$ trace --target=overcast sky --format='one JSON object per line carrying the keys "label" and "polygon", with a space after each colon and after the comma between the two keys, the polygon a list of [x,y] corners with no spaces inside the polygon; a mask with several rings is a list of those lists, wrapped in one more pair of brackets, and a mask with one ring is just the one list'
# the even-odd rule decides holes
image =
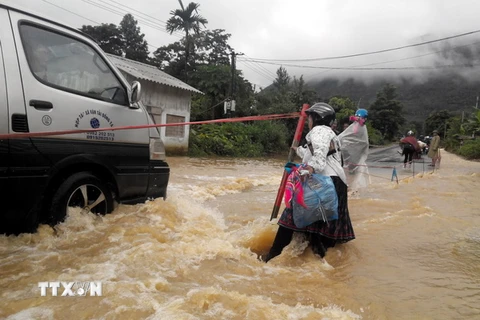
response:
{"label": "overcast sky", "polygon": [[[285,59],[304,59],[346,55],[387,49],[437,39],[480,29],[480,1],[474,0],[314,0],[196,0],[200,5],[200,14],[209,21],[207,29],[224,29],[231,34],[230,45],[237,51],[247,55],[239,58],[237,66],[252,83],[264,87],[271,83],[279,66],[275,65],[240,61],[246,58]],[[179,40],[180,35],[171,35],[165,32],[164,25],[169,18],[171,10],[179,8],[178,0],[0,0],[4,3],[16,3],[37,13],[79,28],[82,24],[109,23],[119,24],[123,15],[129,12],[135,16],[150,46],[150,50]],[[345,59],[309,62],[283,62],[288,64],[330,67],[349,67],[394,60],[404,60],[377,65],[374,67],[419,66],[432,65],[434,55],[425,55],[443,47],[444,43],[378,54]],[[286,66],[290,75],[304,75],[307,80],[317,77],[325,77],[332,71]],[[480,32],[472,35],[458,38],[456,44],[468,45],[480,41]],[[379,71],[339,71],[346,75],[360,74],[366,76]],[[109,9],[98,8],[95,4]],[[184,6],[190,1],[184,0]],[[421,55],[425,56],[406,60]]]}

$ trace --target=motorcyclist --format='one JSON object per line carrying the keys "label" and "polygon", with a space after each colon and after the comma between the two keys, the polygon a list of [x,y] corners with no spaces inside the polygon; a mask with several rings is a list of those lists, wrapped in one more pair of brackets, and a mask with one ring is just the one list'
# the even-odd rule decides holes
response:
{"label": "motorcyclist", "polygon": [[408,168],[410,168],[411,164],[412,163],[414,154],[420,152],[420,149],[417,140],[414,135],[414,132],[411,130],[409,130],[406,137],[405,137],[400,140],[400,144],[403,150],[401,155],[404,155],[403,167],[407,169],[407,162],[408,164]]}

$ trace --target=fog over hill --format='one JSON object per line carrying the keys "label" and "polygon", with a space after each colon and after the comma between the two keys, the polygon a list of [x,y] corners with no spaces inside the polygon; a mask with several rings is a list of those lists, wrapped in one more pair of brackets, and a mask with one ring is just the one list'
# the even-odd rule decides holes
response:
{"label": "fog over hill", "polygon": [[[350,97],[363,108],[368,108],[374,102],[377,92],[387,83],[391,83],[397,87],[398,98],[403,104],[405,108],[405,117],[409,120],[423,121],[433,111],[446,109],[455,114],[459,114],[463,111],[471,112],[472,108],[476,103],[477,96],[480,92],[480,37],[457,40],[432,44],[431,45],[416,49],[416,53],[409,55],[398,56],[398,58],[373,61],[371,57],[362,64],[356,64],[355,67],[368,68],[375,68],[375,70],[359,70],[326,71],[320,72],[316,75],[306,76],[308,85],[317,91],[319,97],[323,100],[328,100],[331,96],[340,95]],[[408,68],[403,70],[393,70],[389,68]],[[343,61],[343,66],[351,66]]]}

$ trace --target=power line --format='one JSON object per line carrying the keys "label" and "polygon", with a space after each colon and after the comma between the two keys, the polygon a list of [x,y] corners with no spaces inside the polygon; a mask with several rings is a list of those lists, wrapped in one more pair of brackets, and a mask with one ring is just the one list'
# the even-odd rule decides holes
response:
{"label": "power line", "polygon": [[102,5],[89,0],[81,0],[84,2],[91,5],[102,9],[107,11],[111,13],[113,13],[117,15],[123,16],[123,15],[120,11],[116,11],[115,9],[108,8]]}
{"label": "power line", "polygon": [[[117,4],[133,11],[148,17],[152,19],[153,20],[158,21],[166,26],[167,22],[164,21],[147,14],[135,9],[128,6],[122,4],[114,0],[107,0],[113,3]],[[100,1],[105,3],[105,1],[103,0],[98,0]]]}
{"label": "power line", "polygon": [[[144,21],[150,22],[159,26],[163,28],[166,28],[166,22],[147,14],[128,6],[122,4],[114,0],[107,0],[118,5],[126,8],[141,15],[143,15],[149,18],[145,18],[143,17],[141,18],[146,20]],[[96,0],[103,3],[104,3],[109,6],[111,6],[112,5],[103,0]],[[179,36],[183,36],[184,35],[178,32],[179,31],[174,31],[173,33]],[[169,33],[168,30],[167,33]]]}
{"label": "power line", "polygon": [[[120,11],[115,8],[114,8],[97,3],[91,0],[81,0],[84,2],[91,5],[109,12],[123,17],[124,15],[128,13],[128,11]],[[162,28],[158,24],[137,17],[137,19],[142,25],[161,31],[165,33],[170,34],[169,32]],[[179,35],[175,34],[174,33],[174,37],[181,38]]]}
{"label": "power line", "polygon": [[[46,0],[41,0],[47,3],[60,9],[75,15],[79,17],[89,21],[92,22],[98,26],[102,24],[96,21],[90,19],[86,17],[71,11],[65,8],[52,3]],[[157,49],[159,48],[159,46],[155,46],[150,44],[149,45],[147,41],[147,45],[152,48]]]}
{"label": "power line", "polygon": [[257,63],[252,62],[245,60],[239,60],[239,62],[241,62],[249,66],[253,69],[259,71],[257,72],[267,78],[271,79],[275,79],[275,76],[269,72],[263,70],[268,70],[265,68],[260,68],[261,65]]}
{"label": "power line", "polygon": [[381,67],[377,68],[355,67],[340,67],[318,66],[301,65],[291,64],[284,64],[272,62],[265,62],[256,61],[259,63],[274,65],[293,67],[300,68],[314,69],[335,70],[355,70],[362,71],[385,70],[428,70],[448,68],[463,67],[469,67],[476,66],[480,65],[480,64],[458,64],[431,66],[418,66],[396,67]]}
{"label": "power line", "polygon": [[244,64],[244,66],[261,76],[269,80],[274,80],[274,78],[270,76],[261,70],[255,67],[255,65],[251,65],[250,62],[244,61],[239,61],[241,60],[237,61],[240,62]]}
{"label": "power line", "polygon": [[269,80],[273,81],[276,78],[272,76],[271,76],[260,69],[254,64],[251,63],[246,61],[238,61],[244,64],[244,66],[248,68],[256,73]]}
{"label": "power line", "polygon": [[480,32],[480,29],[456,35],[442,38],[434,40],[427,41],[414,44],[396,47],[393,48],[374,51],[347,55],[335,56],[317,58],[299,59],[276,59],[254,58],[251,59],[260,63],[261,61],[280,62],[306,62],[315,61],[332,60],[349,58],[361,56],[371,55],[381,53],[389,52],[403,49],[408,48],[420,46],[433,43],[474,34]]}
{"label": "power line", "polygon": [[[260,64],[252,62],[254,64],[257,66],[258,66],[258,68],[263,70],[266,74],[270,75],[274,78],[277,76],[272,72]],[[252,58],[245,54],[244,54],[246,58],[252,59]]]}
{"label": "power line", "polygon": [[209,111],[210,111],[221,104],[227,101],[230,97],[227,97],[227,98],[213,106],[199,113],[199,114],[203,114]]}
{"label": "power line", "polygon": [[245,68],[247,68],[253,72],[268,80],[269,82],[273,82],[273,79],[269,78],[264,75],[260,73],[256,70],[252,68],[252,67],[248,65],[244,65]]}
{"label": "power line", "polygon": [[[455,46],[450,48],[446,49],[439,50],[423,54],[400,59],[378,62],[366,64],[351,66],[350,67],[352,68],[365,67],[369,66],[385,64],[394,62],[398,62],[408,60],[414,59],[434,54],[451,51],[456,49],[470,46],[480,44],[480,41],[476,41],[476,42],[464,45]],[[332,70],[328,70],[317,73],[311,74],[306,77],[310,78]]]}
{"label": "power line", "polygon": [[50,2],[46,0],[41,0],[43,1],[62,10],[63,10],[77,16],[94,23],[98,25],[100,25],[100,23],[85,17],[67,9]]}
{"label": "power line", "polygon": [[[244,66],[261,76],[272,82],[275,80],[275,75],[270,71],[266,68],[261,65],[261,64],[254,62],[250,62],[239,60],[239,62],[243,62]],[[245,57],[250,58],[250,57],[244,53]]]}
{"label": "power line", "polygon": [[262,73],[257,69],[256,69],[252,66],[245,63],[245,61],[241,61],[243,64],[244,62],[244,67],[245,67],[257,74],[270,81],[273,81],[273,79],[266,75]]}
{"label": "power line", "polygon": [[478,41],[473,43],[465,45],[456,46],[451,48],[440,50],[435,51],[420,55],[399,59],[387,61],[380,62],[368,64],[366,65],[362,65],[362,67],[382,64],[396,62],[414,59],[438,53],[445,52],[464,47],[475,45],[480,43],[480,41]]}
{"label": "power line", "polygon": [[[116,8],[114,8],[110,7],[107,3],[108,6],[97,3],[91,0],[81,0],[84,2],[93,6],[104,10],[122,17],[126,15],[124,14],[130,13],[127,11],[120,11]],[[170,34],[169,32],[164,29],[161,25],[155,22],[148,21],[141,17],[139,19],[137,15],[137,20],[141,25],[152,28],[153,29],[161,31],[165,33]],[[172,35],[178,38],[181,38],[181,36],[175,33],[175,34]]]}

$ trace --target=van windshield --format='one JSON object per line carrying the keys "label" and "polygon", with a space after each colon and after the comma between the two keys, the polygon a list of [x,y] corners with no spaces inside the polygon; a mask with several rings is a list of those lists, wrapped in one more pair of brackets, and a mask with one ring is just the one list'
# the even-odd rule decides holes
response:
{"label": "van windshield", "polygon": [[126,104],[127,102],[125,90],[111,70],[102,58],[96,52],[92,47],[76,39],[40,28],[25,24],[20,27],[22,40],[30,67],[37,79],[47,84],[88,95],[92,97],[110,101],[121,104]]}

